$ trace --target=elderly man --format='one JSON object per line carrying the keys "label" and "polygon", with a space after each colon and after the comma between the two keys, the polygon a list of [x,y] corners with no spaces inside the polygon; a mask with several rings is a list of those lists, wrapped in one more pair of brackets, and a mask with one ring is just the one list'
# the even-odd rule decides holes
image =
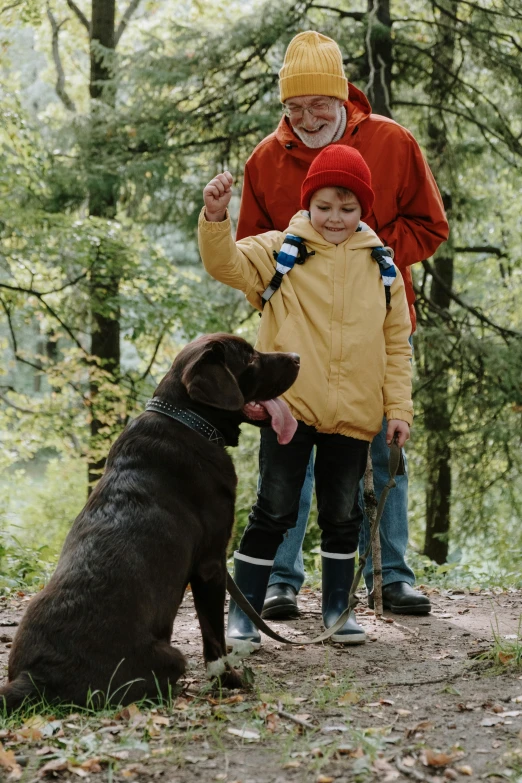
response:
{"label": "elderly man", "polygon": [[[301,185],[313,160],[321,149],[330,144],[342,144],[354,147],[361,153],[371,171],[375,202],[372,215],[366,221],[383,242],[395,250],[395,260],[404,278],[413,331],[415,327],[414,296],[410,266],[430,256],[448,236],[448,226],[437,185],[412,134],[391,119],[373,114],[365,95],[346,80],[340,48],[332,39],[312,30],[299,34],[290,42],[280,74],[280,97],[285,111],[277,129],[256,147],[246,164],[237,235],[238,239],[273,229],[284,231],[299,208],[298,199]],[[388,498],[381,524],[384,607],[396,613],[424,614],[430,611],[429,599],[412,588],[414,576],[405,559],[408,536],[407,504],[408,478],[404,475]],[[282,619],[298,616],[296,596],[305,578],[301,550],[311,503],[313,484],[313,465],[311,461],[301,497],[299,520],[279,549],[273,568],[262,616]],[[371,449],[375,488],[378,498],[388,478],[388,448],[385,441],[386,425],[385,421],[383,431],[374,439]],[[364,575],[372,607],[372,565],[369,559]],[[360,548],[365,547],[369,533],[366,521],[361,533]]]}

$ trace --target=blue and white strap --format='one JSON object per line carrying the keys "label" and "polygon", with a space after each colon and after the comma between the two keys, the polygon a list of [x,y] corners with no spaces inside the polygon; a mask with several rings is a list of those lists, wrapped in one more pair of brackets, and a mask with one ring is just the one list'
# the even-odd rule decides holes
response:
{"label": "blue and white strap", "polygon": [[396,267],[393,261],[393,252],[391,248],[382,246],[373,248],[371,253],[372,257],[378,264],[381,277],[385,290],[386,309],[391,309],[391,287],[397,276],[397,272]]}
{"label": "blue and white strap", "polygon": [[303,238],[290,234],[286,234],[283,244],[276,258],[276,271],[270,283],[262,295],[263,302],[266,303],[280,286],[284,275],[288,273],[293,267],[296,262],[300,264],[299,258],[301,253]]}

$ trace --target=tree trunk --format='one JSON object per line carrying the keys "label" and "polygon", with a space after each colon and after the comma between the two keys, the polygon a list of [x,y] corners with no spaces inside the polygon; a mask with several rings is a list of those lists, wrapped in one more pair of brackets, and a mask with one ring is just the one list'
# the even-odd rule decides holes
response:
{"label": "tree trunk", "polygon": [[[104,445],[100,432],[111,412],[111,395],[100,391],[100,371],[113,382],[117,381],[120,365],[119,274],[113,267],[111,256],[105,253],[102,244],[91,267],[90,284],[91,331],[91,352],[94,362],[90,383],[91,405],[91,431],[90,458],[88,468],[89,489],[91,489],[102,473],[105,462]],[[115,47],[115,0],[93,0],[91,23],[91,69],[90,73],[91,121],[93,139],[100,138],[97,132],[102,121],[102,104],[114,105],[113,72],[114,59],[109,56]],[[96,169],[96,141],[91,147],[91,174],[89,184],[89,215],[112,220],[115,216],[118,193],[118,184],[116,176],[109,172],[99,173]],[[109,51],[99,52],[98,45]]]}
{"label": "tree trunk", "polygon": [[[428,364],[431,386],[430,403],[425,412],[425,426],[427,434],[427,455],[426,526],[424,553],[431,559],[440,564],[445,562],[448,554],[451,513],[451,491],[452,487],[451,466],[451,421],[449,401],[449,369],[446,355],[440,340],[435,339],[427,348],[429,352]],[[434,268],[438,279],[433,279],[430,292],[430,300],[437,308],[449,310],[450,302],[447,289],[451,289],[453,280],[454,260],[451,246],[447,243],[443,252],[435,257]]]}
{"label": "tree trunk", "polygon": [[[439,564],[444,563],[448,556],[451,513],[451,419],[449,393],[450,372],[445,343],[439,336],[426,345],[426,372],[430,382],[430,393],[425,412],[425,424],[427,436],[427,455],[426,526],[424,553]],[[454,26],[440,26],[434,49],[433,68],[430,86],[430,96],[434,106],[443,105],[449,92],[448,83],[452,78],[454,63],[455,35]],[[454,271],[454,254],[451,236],[437,253],[433,263],[436,276],[432,280],[430,291],[430,301],[438,313],[449,311],[451,301],[448,292],[452,288]],[[428,149],[429,160],[436,177],[448,181],[451,173],[445,170],[449,163],[448,142],[445,123],[440,111],[434,109],[430,115],[428,127],[429,142]],[[458,11],[456,0],[439,0],[455,16]],[[443,197],[447,216],[451,223],[451,196],[447,191]],[[434,8],[435,15],[439,12]]]}
{"label": "tree trunk", "polygon": [[391,90],[392,78],[392,63],[393,55],[392,50],[390,0],[368,0],[368,18],[366,40],[366,56],[368,64],[368,80],[366,91],[374,112],[391,118],[392,94]]}

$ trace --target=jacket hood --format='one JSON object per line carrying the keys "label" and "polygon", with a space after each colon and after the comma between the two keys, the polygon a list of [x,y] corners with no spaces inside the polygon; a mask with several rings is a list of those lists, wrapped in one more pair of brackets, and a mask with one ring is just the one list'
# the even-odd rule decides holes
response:
{"label": "jacket hood", "polygon": [[[335,247],[313,228],[307,211],[302,210],[292,217],[287,232],[303,238],[307,245],[322,252]],[[363,248],[370,248],[382,246],[382,242],[373,230],[363,222],[361,221],[362,230],[355,233],[348,239],[340,245],[349,245],[350,250],[357,250]]]}
{"label": "jacket hood", "polygon": [[[372,112],[370,103],[364,93],[349,82],[349,98],[344,105],[347,111],[347,126],[344,134],[335,144],[347,144],[347,138],[351,136],[357,126],[369,118]],[[292,155],[309,163],[314,159],[320,150],[307,147],[294,133],[287,117],[284,114],[275,132],[275,136],[280,145]]]}

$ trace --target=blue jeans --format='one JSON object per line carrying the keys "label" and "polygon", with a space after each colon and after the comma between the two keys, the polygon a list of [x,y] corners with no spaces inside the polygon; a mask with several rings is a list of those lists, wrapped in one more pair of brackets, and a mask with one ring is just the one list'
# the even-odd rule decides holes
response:
{"label": "blue jeans", "polygon": [[[383,586],[398,581],[404,581],[413,586],[414,574],[405,561],[405,556],[408,540],[408,520],[407,516],[408,490],[407,462],[405,458],[406,471],[405,475],[396,477],[396,487],[389,492],[381,522],[381,541],[383,580]],[[305,577],[302,548],[312,501],[313,487],[313,454],[312,454],[301,493],[298,519],[295,527],[291,529],[278,549],[272,570],[269,584],[282,583],[291,584],[298,593],[302,585]],[[384,418],[382,431],[374,437],[371,447],[375,492],[378,499],[389,478],[388,465],[389,451],[386,441],[387,422]],[[369,525],[365,516],[361,529],[359,541],[359,552],[364,551],[369,540]],[[364,570],[364,576],[368,590],[373,589],[372,562],[370,554]],[[359,487],[361,508],[362,507],[363,481]]]}

